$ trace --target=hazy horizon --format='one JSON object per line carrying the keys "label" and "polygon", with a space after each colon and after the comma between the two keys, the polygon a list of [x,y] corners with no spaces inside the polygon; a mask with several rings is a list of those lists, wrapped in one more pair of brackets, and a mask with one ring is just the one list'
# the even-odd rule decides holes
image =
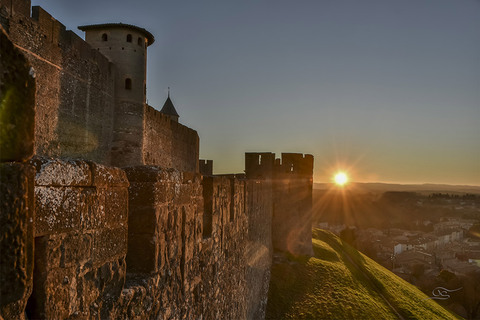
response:
{"label": "hazy horizon", "polygon": [[131,23],[145,28],[154,34],[156,41],[148,50],[147,98],[150,105],[160,110],[167,96],[167,87],[171,87],[171,97],[180,116],[180,122],[198,131],[200,138],[200,158],[214,160],[214,173],[236,173],[244,170],[244,152],[288,152],[310,153],[315,156],[314,182],[329,183],[335,171],[345,170],[352,181],[408,184],[480,185],[480,1],[427,0],[420,2],[413,0],[389,2],[379,0],[305,1],[291,2],[283,0],[256,2],[189,1],[173,2],[140,0],[136,2],[36,0],[31,4],[41,6],[67,27],[83,37],[78,25],[111,22]]}

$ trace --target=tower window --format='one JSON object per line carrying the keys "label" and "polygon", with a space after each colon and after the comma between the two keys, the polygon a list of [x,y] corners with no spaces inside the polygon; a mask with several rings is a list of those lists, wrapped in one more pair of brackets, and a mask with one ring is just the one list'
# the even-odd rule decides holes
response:
{"label": "tower window", "polygon": [[132,88],[132,80],[130,78],[126,78],[125,81],[125,89],[127,90],[131,90]]}
{"label": "tower window", "polygon": [[137,43],[140,47],[142,44],[142,38],[140,37],[138,37]]}
{"label": "tower window", "polygon": [[132,42],[132,35],[130,34],[128,34],[126,40],[128,42]]}
{"label": "tower window", "polygon": [[102,36],[102,41],[108,41],[108,37],[106,33],[103,33]]}

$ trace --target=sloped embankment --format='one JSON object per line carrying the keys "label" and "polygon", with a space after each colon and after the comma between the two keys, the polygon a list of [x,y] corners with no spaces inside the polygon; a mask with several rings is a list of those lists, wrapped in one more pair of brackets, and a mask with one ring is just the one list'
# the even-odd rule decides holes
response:
{"label": "sloped embankment", "polygon": [[397,276],[353,248],[331,233],[316,228],[313,233],[313,244],[315,256],[294,257],[287,254],[277,254],[274,259],[270,285],[266,319],[422,319],[459,319],[457,317],[441,307],[418,289]]}

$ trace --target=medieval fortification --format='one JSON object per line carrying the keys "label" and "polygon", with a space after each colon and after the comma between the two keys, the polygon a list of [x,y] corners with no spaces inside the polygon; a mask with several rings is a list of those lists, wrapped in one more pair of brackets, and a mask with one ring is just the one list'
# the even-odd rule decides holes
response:
{"label": "medieval fortification", "polygon": [[0,319],[264,319],[273,249],[297,254],[311,254],[311,208],[313,156],[287,153],[276,159],[273,153],[246,153],[244,174],[213,175],[213,161],[199,160],[199,138],[197,132],[179,123],[179,116],[169,96],[160,112],[146,103],[146,64],[147,48],[154,43],[154,36],[144,28],[120,23],[80,26],[86,40],[81,39],[40,7],[31,7],[30,0],[0,0],[1,45],[0,74],[1,103],[0,116],[0,255]]}

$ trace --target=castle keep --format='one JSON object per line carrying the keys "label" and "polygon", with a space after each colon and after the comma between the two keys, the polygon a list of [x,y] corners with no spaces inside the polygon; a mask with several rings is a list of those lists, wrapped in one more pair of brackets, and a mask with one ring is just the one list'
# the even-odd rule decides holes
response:
{"label": "castle keep", "polygon": [[85,41],[69,30],[40,7],[30,8],[30,0],[0,0],[1,43],[0,76],[1,99],[0,158],[0,247],[2,258],[0,265],[0,319],[38,318],[63,319],[262,319],[265,313],[273,249],[299,254],[311,254],[311,207],[313,156],[285,153],[278,160],[273,153],[246,153],[245,158],[245,174],[213,175],[213,161],[199,160],[199,139],[196,131],[183,125],[169,95],[160,112],[146,103],[146,59],[148,46],[154,44],[154,36],[144,28],[120,23],[80,26],[85,33]]}

